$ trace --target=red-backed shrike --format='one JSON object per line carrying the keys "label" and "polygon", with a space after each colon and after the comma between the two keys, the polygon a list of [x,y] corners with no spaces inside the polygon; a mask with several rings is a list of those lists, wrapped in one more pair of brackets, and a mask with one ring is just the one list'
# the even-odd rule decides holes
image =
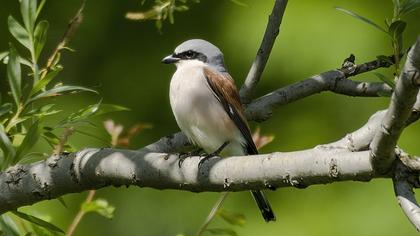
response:
{"label": "red-backed shrike", "polygon": [[[227,156],[259,154],[253,140],[243,110],[237,89],[233,80],[225,68],[223,54],[216,46],[204,40],[198,39],[191,39],[177,46],[174,53],[164,58],[162,62],[168,64],[175,64],[177,68],[170,82],[170,103],[178,125],[192,143],[202,148],[206,153]],[[275,216],[268,201],[262,191],[251,191],[252,194],[266,222],[275,220]]]}

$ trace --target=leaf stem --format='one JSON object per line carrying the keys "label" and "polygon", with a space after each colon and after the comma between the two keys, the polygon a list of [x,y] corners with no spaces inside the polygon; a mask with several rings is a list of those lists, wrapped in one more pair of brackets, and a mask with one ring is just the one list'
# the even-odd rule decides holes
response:
{"label": "leaf stem", "polygon": [[9,121],[8,125],[5,128],[5,132],[8,133],[9,133],[9,132],[14,125],[16,121],[19,117],[22,112],[24,107],[23,106],[22,104],[19,104],[17,107],[16,113],[14,115]]}
{"label": "leaf stem", "polygon": [[218,200],[217,200],[209,214],[203,224],[199,229],[199,230],[196,235],[198,236],[202,236],[203,234],[206,230],[208,226],[214,218],[218,210],[221,208],[222,204],[227,197],[228,196],[228,192],[222,192]]}
{"label": "leaf stem", "polygon": [[65,32],[61,40],[57,45],[53,52],[47,60],[47,62],[41,73],[40,79],[43,79],[48,73],[54,65],[54,62],[59,53],[66,45],[69,41],[71,37],[75,32],[79,26],[82,21],[83,17],[83,11],[87,0],[83,0],[81,5],[74,17],[72,18],[68,24],[67,30]]}
{"label": "leaf stem", "polygon": [[[73,220],[66,233],[65,236],[71,236],[73,235],[75,230],[79,224],[85,213],[81,208]],[[89,203],[92,202],[94,195],[95,197],[96,190],[90,190],[87,197],[85,201],[85,203]]]}

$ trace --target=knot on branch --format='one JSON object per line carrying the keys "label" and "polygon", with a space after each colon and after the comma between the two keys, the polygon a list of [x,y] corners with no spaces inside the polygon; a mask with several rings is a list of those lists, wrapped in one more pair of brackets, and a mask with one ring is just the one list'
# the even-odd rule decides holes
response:
{"label": "knot on branch", "polygon": [[13,166],[7,169],[4,174],[5,174],[5,181],[8,185],[12,184],[13,185],[18,185],[23,177],[27,174],[27,171],[24,166],[20,165],[15,165],[17,166]]}

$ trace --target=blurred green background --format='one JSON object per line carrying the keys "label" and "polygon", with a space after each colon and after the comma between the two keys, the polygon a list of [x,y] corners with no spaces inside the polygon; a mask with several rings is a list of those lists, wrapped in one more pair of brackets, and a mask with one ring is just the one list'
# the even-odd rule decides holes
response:
{"label": "blurred green background", "polygon": [[[259,46],[273,2],[272,0],[246,1],[247,7],[237,5],[228,0],[203,0],[198,4],[192,4],[189,11],[175,14],[175,25],[165,23],[160,34],[152,22],[136,22],[125,19],[124,13],[141,9],[141,0],[88,0],[82,24],[69,45],[77,52],[64,54],[62,62],[64,69],[59,78],[63,83],[93,87],[99,91],[105,102],[130,107],[131,111],[108,115],[97,122],[109,117],[128,127],[140,121],[153,123],[153,128],[144,131],[131,143],[131,148],[136,149],[178,130],[170,109],[168,97],[169,79],[176,68],[161,64],[160,60],[182,41],[193,38],[203,38],[216,44],[224,53],[228,69],[240,86]],[[343,60],[353,53],[359,63],[374,59],[378,55],[392,55],[389,39],[379,31],[335,10],[334,5],[350,9],[379,23],[392,16],[392,0],[374,0],[366,1],[322,0],[289,0],[279,36],[255,96],[262,95],[270,91],[327,70],[339,68]],[[244,227],[232,227],[241,235],[418,235],[397,205],[390,180],[374,180],[368,183],[346,182],[320,186],[312,186],[303,190],[284,188],[267,193],[279,221],[268,224],[264,223],[248,192],[231,194],[225,204],[227,210],[244,213],[248,221]],[[109,220],[95,214],[87,215],[77,229],[76,235],[175,235],[179,233],[193,236],[217,198],[217,193],[191,193],[181,191],[110,187],[98,191],[97,196],[106,199],[116,207],[114,219]],[[322,93],[278,108],[272,119],[259,125],[263,133],[275,135],[276,139],[261,152],[300,150],[335,140],[361,126],[373,112],[387,107],[389,98],[355,98],[326,93]],[[70,19],[79,7],[80,1],[48,1],[40,18],[50,21],[46,53],[50,52],[60,39]],[[57,200],[45,201],[26,209],[44,215],[50,215],[54,223],[64,229],[68,227],[86,193],[65,195],[69,209],[64,208]],[[19,17],[18,1],[1,0],[0,15],[0,51],[6,50],[12,39],[7,30],[7,18],[9,14]],[[68,113],[98,101],[100,97],[88,94],[81,94],[55,100],[57,104]],[[419,135],[420,126],[419,122],[406,129],[399,143],[409,153],[420,155]],[[420,15],[418,11],[403,19],[408,22],[404,42],[406,46],[412,44],[420,31],[419,23]],[[102,141],[74,134],[69,142],[79,148],[105,146]],[[0,91],[7,91],[5,65],[0,65]],[[353,79],[376,82],[376,78],[371,72]],[[219,218],[210,227],[231,227]],[[88,130],[108,140],[106,132],[102,129]],[[391,69],[380,69],[382,73],[391,75]],[[40,142],[38,148],[48,150],[44,143]]]}

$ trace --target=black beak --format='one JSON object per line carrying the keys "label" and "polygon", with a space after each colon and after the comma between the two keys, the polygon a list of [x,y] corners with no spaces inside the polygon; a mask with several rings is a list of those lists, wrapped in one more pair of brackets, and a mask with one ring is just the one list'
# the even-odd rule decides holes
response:
{"label": "black beak", "polygon": [[167,56],[164,58],[163,59],[161,62],[165,64],[172,64],[177,62],[181,59],[177,57],[173,54],[168,56]]}

